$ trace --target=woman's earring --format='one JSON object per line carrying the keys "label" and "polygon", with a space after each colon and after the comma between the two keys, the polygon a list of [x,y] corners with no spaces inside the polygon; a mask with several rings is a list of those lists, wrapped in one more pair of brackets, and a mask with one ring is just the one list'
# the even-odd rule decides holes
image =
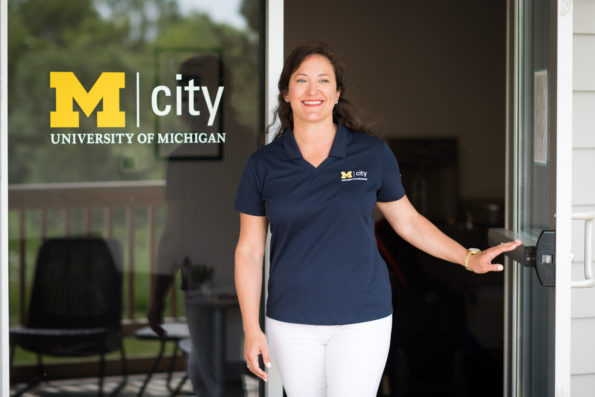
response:
{"label": "woman's earring", "polygon": [[289,103],[289,100],[286,98],[284,98],[284,101],[287,103]]}
{"label": "woman's earring", "polygon": [[338,104],[339,100],[338,98],[335,103],[336,104]]}

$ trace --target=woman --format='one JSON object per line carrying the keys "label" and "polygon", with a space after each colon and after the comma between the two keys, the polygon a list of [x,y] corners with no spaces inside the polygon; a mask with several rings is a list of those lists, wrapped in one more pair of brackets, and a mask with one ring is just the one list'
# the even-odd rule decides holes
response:
{"label": "woman", "polygon": [[[374,235],[373,208],[377,207],[399,235],[413,245],[439,258],[460,264],[477,273],[502,270],[502,265],[490,263],[499,254],[516,248],[521,242],[512,242],[480,252],[473,249],[467,250],[441,232],[411,206],[402,187],[398,165],[391,151],[383,141],[366,133],[367,129],[357,118],[345,96],[343,69],[330,47],[324,43],[315,42],[296,48],[287,58],[280,78],[278,114],[282,129],[276,140],[253,154],[246,165],[238,191],[235,208],[240,212],[241,229],[235,257],[235,278],[245,334],[244,354],[249,370],[266,381],[268,376],[258,363],[258,355],[269,368],[273,357],[289,397],[355,397],[376,396],[388,352],[392,322],[391,292],[386,266],[378,251]],[[271,267],[269,277],[265,335],[258,324],[263,259],[268,222],[271,226]]]}

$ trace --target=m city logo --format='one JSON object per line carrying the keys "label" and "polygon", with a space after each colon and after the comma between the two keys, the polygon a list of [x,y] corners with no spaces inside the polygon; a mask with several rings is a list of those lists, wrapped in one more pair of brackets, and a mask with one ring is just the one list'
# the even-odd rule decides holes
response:
{"label": "m city logo", "polygon": [[73,72],[50,72],[50,87],[55,89],[56,110],[50,112],[50,128],[79,128],[79,112],[73,110],[75,100],[88,118],[101,102],[103,103],[103,111],[97,111],[97,128],[125,128],[125,112],[120,110],[120,89],[125,88],[125,73],[102,72],[88,93]]}
{"label": "m city logo", "polygon": [[362,181],[366,181],[368,180],[367,175],[367,171],[359,170],[357,171],[340,171],[340,178],[341,182],[355,181],[357,180]]}
{"label": "m city logo", "polygon": [[[74,110],[74,101],[78,104],[86,117],[90,117],[102,102],[102,110],[97,110],[97,128],[124,128],[126,124],[126,111],[120,110],[120,100],[121,90],[125,88],[125,72],[102,72],[90,90],[86,91],[82,84],[73,72],[61,72],[51,71],[50,76],[50,88],[55,89],[55,111],[50,111],[50,128],[79,128],[80,117],[79,112]],[[160,85],[154,87],[151,93],[151,109],[153,114],[160,117],[169,115],[174,107],[176,116],[181,116],[183,112],[183,98],[186,92],[188,106],[187,113],[192,116],[200,116],[202,111],[195,107],[201,91],[208,114],[207,126],[212,126],[218,112],[225,86],[219,86],[213,99],[207,86],[195,86],[194,79],[189,79],[185,85],[181,74],[175,74],[178,85],[175,90],[175,105],[167,102],[167,98],[172,96],[172,91],[168,86]],[[136,72],[136,128],[140,127],[141,100],[139,95],[140,83],[140,73]]]}

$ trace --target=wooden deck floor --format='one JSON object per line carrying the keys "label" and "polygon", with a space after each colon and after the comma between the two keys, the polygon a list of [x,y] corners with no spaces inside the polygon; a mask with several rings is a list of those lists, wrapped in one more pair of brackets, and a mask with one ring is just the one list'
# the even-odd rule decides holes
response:
{"label": "wooden deck floor", "polygon": [[[97,378],[87,378],[85,379],[63,380],[47,382],[43,382],[36,387],[22,395],[24,397],[78,397],[97,396]],[[245,376],[244,384],[230,385],[228,397],[258,397],[258,382],[251,378]],[[155,374],[143,394],[144,397],[171,396],[170,392],[166,387],[166,376],[163,374]],[[144,380],[144,375],[134,375],[129,377],[126,386],[119,392],[118,397],[136,397]],[[118,377],[107,377],[104,386],[104,392],[108,393],[117,385],[120,380]],[[176,372],[173,377],[171,384],[175,386],[183,378],[184,372]],[[192,392],[192,387],[190,381],[186,381],[182,389],[183,392]],[[22,387],[24,384],[18,384],[11,391],[11,395],[16,390]]]}

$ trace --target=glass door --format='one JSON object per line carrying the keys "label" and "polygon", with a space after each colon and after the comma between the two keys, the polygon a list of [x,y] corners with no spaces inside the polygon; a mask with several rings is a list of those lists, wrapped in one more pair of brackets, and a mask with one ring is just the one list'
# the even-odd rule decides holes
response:
{"label": "glass door", "polygon": [[[523,245],[506,259],[505,344],[505,396],[553,396],[564,390],[569,393],[569,270],[570,249],[562,236],[569,236],[570,208],[570,122],[571,104],[567,97],[571,90],[568,61],[561,57],[572,31],[567,22],[573,16],[561,1],[513,0],[509,2],[509,37],[507,165],[507,226],[504,231],[491,230],[491,242],[496,243],[512,238],[521,238]],[[549,251],[540,251],[548,237],[552,237]]]}
{"label": "glass door", "polygon": [[[555,135],[554,122],[555,97],[552,92],[554,77],[552,68],[553,64],[551,12],[549,2],[527,0],[519,3],[518,42],[517,56],[519,60],[517,67],[518,89],[516,93],[518,106],[515,140],[516,148],[516,182],[514,230],[520,232],[526,243],[536,241],[541,231],[555,229],[555,141],[551,138]],[[519,381],[516,386],[517,396],[547,396],[554,378],[548,377],[554,360],[552,326],[554,320],[555,289],[541,286],[535,270],[531,267],[514,265],[516,285],[516,322],[522,331],[517,336],[518,371]]]}
{"label": "glass door", "polygon": [[[160,395],[171,395],[181,377],[156,387],[155,379],[172,357],[172,369],[187,372],[189,380],[181,388],[202,395],[264,395],[264,386],[245,372],[241,318],[234,283],[234,253],[240,219],[232,207],[245,161],[260,145],[265,125],[265,0],[196,1],[176,0],[9,0],[0,2],[0,84],[1,214],[1,331],[0,395],[18,394],[41,372],[54,382],[42,383],[30,391],[36,395],[49,393],[78,395],[104,374],[98,369],[104,362],[108,371],[122,376],[127,368],[144,375],[142,383],[127,382],[124,393],[141,395],[146,387]],[[52,333],[53,337],[40,342],[22,335],[48,335],[38,328],[69,331]],[[113,392],[118,384],[106,379],[104,392]],[[99,362],[99,353],[115,350],[115,354]],[[100,335],[108,346],[96,351]],[[164,344],[154,330],[168,333]],[[187,369],[180,350],[189,351]],[[43,344],[43,367],[36,354]],[[97,328],[110,330],[97,336]],[[80,339],[91,335],[95,342]]]}

